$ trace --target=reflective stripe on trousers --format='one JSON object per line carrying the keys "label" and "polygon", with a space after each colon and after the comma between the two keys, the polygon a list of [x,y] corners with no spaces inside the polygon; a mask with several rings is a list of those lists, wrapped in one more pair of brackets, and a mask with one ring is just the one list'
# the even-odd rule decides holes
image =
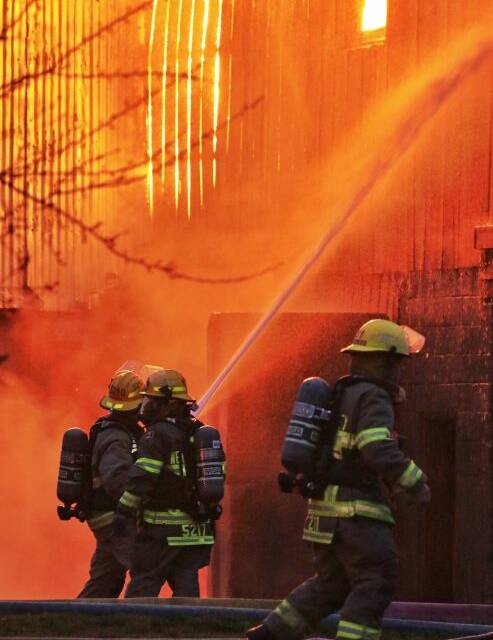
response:
{"label": "reflective stripe on trousers", "polygon": [[279,617],[285,625],[293,631],[295,635],[304,636],[310,629],[310,625],[307,621],[287,600],[283,600],[276,608],[273,613]]}
{"label": "reflective stripe on trousers", "polygon": [[347,640],[377,640],[380,636],[381,630],[379,629],[366,626],[346,620],[342,619],[339,622],[337,631],[336,640],[343,638]]}

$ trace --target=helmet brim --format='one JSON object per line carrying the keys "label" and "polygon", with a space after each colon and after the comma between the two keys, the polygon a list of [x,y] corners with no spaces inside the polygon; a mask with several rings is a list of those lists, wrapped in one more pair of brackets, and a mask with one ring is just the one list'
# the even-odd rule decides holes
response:
{"label": "helmet brim", "polygon": [[130,400],[126,401],[122,400],[114,400],[108,396],[104,396],[99,403],[102,408],[112,411],[112,410],[121,411],[131,411],[136,409],[140,406],[142,402],[142,397],[135,400]]}
{"label": "helmet brim", "polygon": [[195,399],[191,397],[188,393],[182,393],[178,394],[174,394],[173,393],[172,398],[181,399],[188,401],[195,402]]}
{"label": "helmet brim", "polygon": [[403,353],[399,351],[392,351],[375,347],[353,344],[352,344],[340,350],[341,353],[382,353],[392,355],[396,355],[406,357],[410,357],[410,353]]}
{"label": "helmet brim", "polygon": [[[186,393],[181,393],[177,394],[173,394],[170,399],[181,399],[187,401],[193,402],[196,400]],[[150,392],[144,391],[139,393],[142,396],[152,398],[164,398],[164,396],[158,392]]]}

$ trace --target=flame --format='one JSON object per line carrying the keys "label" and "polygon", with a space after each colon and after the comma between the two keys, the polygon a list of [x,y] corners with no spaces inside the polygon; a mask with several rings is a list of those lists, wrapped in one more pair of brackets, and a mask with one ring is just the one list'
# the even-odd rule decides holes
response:
{"label": "flame", "polygon": [[153,164],[153,116],[152,93],[152,80],[153,76],[152,61],[152,56],[155,33],[156,16],[159,0],[153,0],[149,40],[148,61],[148,95],[147,116],[146,120],[147,128],[147,147],[148,161],[147,176],[148,198],[150,212],[151,218],[154,213],[154,196],[153,173],[154,169]]}
{"label": "flame", "polygon": [[204,79],[205,57],[205,50],[206,46],[209,20],[210,4],[210,0],[204,0],[204,10],[202,24],[201,56],[200,61],[200,94],[199,117],[199,168],[200,190],[200,203],[202,208],[204,202],[204,191],[203,168],[203,91]]}
{"label": "flame", "polygon": [[216,33],[215,54],[214,76],[213,97],[213,103],[214,107],[213,116],[213,186],[216,187],[216,180],[217,160],[216,156],[217,150],[217,132],[219,113],[220,83],[220,52],[221,36],[222,20],[223,0],[218,0],[218,16]]}
{"label": "flame", "polygon": [[[228,90],[227,113],[226,145],[226,151],[229,151],[230,141],[230,134],[231,112],[232,88],[232,64],[233,56],[230,51],[229,59],[228,82]],[[233,39],[234,29],[235,5],[235,0],[231,0],[231,14],[230,37],[230,43]]]}
{"label": "flame", "polygon": [[192,67],[193,45],[195,10],[195,0],[191,0],[191,5],[189,29],[188,54],[187,92],[187,214],[189,221],[191,217],[191,192],[192,188],[191,177],[191,160],[192,138]]}
{"label": "flame", "polygon": [[387,23],[387,0],[366,0],[365,3],[362,14],[361,27],[362,31],[371,31],[384,28]]}
{"label": "flame", "polygon": [[179,102],[180,94],[179,90],[180,80],[179,58],[181,38],[181,28],[183,5],[183,0],[179,0],[179,5],[177,19],[176,41],[175,54],[175,207],[178,211],[179,204],[180,182],[180,147],[179,138],[180,134],[179,129]]}
{"label": "flame", "polygon": [[169,33],[170,9],[171,2],[169,0],[166,4],[165,31],[164,35],[163,52],[162,79],[162,107],[161,130],[161,162],[162,166],[161,175],[161,184],[164,185],[165,181],[166,159],[166,95],[167,83],[168,61]]}
{"label": "flame", "polygon": [[231,112],[232,85],[232,54],[230,54],[229,57],[228,85],[227,115],[226,142],[226,151],[229,151],[230,141],[230,134]]}
{"label": "flame", "polygon": [[[221,70],[221,43],[224,0],[217,0],[213,10],[211,0],[190,0],[177,0],[173,3],[168,0],[164,11],[161,78],[161,186],[166,182],[167,149],[172,145],[174,158],[174,199],[176,212],[180,207],[180,195],[186,178],[187,219],[191,220],[193,197],[193,129],[198,127],[198,174],[200,194],[200,206],[203,207],[205,194],[204,153],[206,121],[212,111],[212,185],[216,187]],[[152,217],[154,208],[154,164],[153,144],[152,59],[156,36],[158,13],[163,5],[157,0],[153,0],[149,40],[148,65],[147,146],[148,164],[147,173],[148,198]],[[228,94],[225,98],[227,111],[226,148],[230,146],[230,124],[232,104],[232,55],[230,52],[226,72],[228,76]],[[200,48],[199,88],[194,99],[193,80],[193,60],[194,48]],[[187,58],[186,85],[180,93],[182,78],[180,63],[185,55],[185,47]],[[170,69],[174,69],[174,92],[168,95],[168,84],[167,79]],[[230,28],[230,40],[233,36],[235,0],[231,0],[232,14]],[[206,77],[210,67],[212,92],[206,87]],[[171,114],[172,107],[167,100],[172,100],[174,95],[174,119]],[[194,115],[194,100],[197,100],[197,116]],[[186,158],[186,167],[180,167],[180,162]],[[217,12],[214,26],[210,17]],[[208,47],[214,48],[208,60]],[[170,141],[170,129],[175,140]],[[180,136],[185,138],[181,144]],[[174,13],[176,6],[176,23]],[[202,30],[196,33],[195,28]]]}

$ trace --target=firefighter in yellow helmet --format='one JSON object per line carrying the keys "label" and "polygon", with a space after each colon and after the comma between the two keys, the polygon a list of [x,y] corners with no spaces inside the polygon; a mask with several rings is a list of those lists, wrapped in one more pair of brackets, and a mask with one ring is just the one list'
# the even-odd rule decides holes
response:
{"label": "firefighter in yellow helmet", "polygon": [[335,386],[337,429],[327,467],[327,477],[310,494],[303,538],[313,544],[316,574],[291,592],[263,623],[247,632],[247,638],[258,640],[298,640],[314,628],[327,614],[340,611],[337,640],[375,640],[379,638],[383,613],[393,599],[397,580],[397,560],[392,530],[394,518],[386,498],[388,492],[399,494],[403,492],[417,503],[427,503],[431,497],[426,477],[420,468],[402,452],[395,437],[393,404],[404,401],[406,395],[398,383],[398,372],[401,362],[424,346],[424,338],[413,330],[382,319],[373,319],[360,328],[351,344],[341,351],[350,355],[350,375],[341,379]]}
{"label": "firefighter in yellow helmet", "polygon": [[199,597],[198,570],[209,564],[214,537],[213,519],[219,516],[220,511],[200,512],[193,475],[195,467],[193,442],[196,431],[202,424],[191,415],[194,399],[189,395],[184,377],[175,370],[163,370],[151,374],[146,385],[141,413],[148,430],[141,441],[136,462],[130,472],[125,491],[120,500],[113,524],[116,533],[124,532],[135,511],[141,510],[141,529],[136,543],[130,581],[125,597],[157,597],[165,581],[169,584],[175,597]]}
{"label": "firefighter in yellow helmet", "polygon": [[116,506],[123,492],[128,476],[129,471],[135,459],[138,443],[144,430],[139,426],[139,411],[142,401],[141,393],[144,388],[144,382],[137,374],[129,370],[119,370],[111,380],[107,394],[100,400],[100,406],[109,411],[107,415],[97,420],[91,429],[89,439],[91,453],[92,485],[90,508],[87,521],[96,539],[96,549],[91,560],[90,577],[78,597],[83,598],[93,598],[118,597],[124,586],[126,573],[130,566],[131,556],[135,535],[135,526],[129,528],[126,535],[122,537],[114,537],[111,526]]}

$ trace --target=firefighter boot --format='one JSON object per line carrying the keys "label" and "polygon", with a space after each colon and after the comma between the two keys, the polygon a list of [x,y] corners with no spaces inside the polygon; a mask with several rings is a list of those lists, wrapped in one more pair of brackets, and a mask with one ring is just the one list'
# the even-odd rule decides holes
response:
{"label": "firefighter boot", "polygon": [[276,637],[274,635],[265,624],[261,624],[257,626],[250,629],[246,631],[246,637],[250,640],[275,640]]}

